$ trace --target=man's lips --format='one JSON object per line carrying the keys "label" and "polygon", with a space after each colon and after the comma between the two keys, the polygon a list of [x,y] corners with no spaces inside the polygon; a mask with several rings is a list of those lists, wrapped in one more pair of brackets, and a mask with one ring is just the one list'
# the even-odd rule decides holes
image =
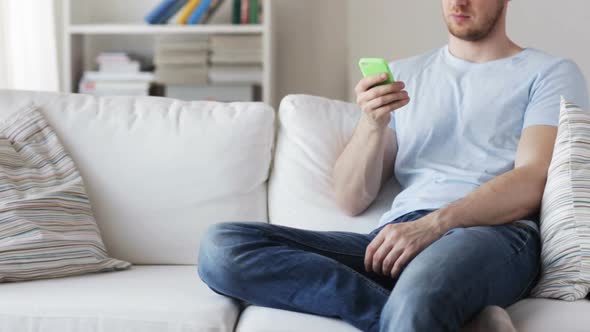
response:
{"label": "man's lips", "polygon": [[461,14],[453,14],[451,15],[452,19],[453,19],[458,22],[463,22],[469,19],[470,19],[470,17],[469,15]]}

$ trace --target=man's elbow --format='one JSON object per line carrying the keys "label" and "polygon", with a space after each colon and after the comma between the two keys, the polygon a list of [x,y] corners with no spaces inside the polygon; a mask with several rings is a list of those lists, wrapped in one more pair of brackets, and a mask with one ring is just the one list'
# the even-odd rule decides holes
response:
{"label": "man's elbow", "polygon": [[349,181],[344,181],[342,177],[338,178],[333,173],[332,177],[333,181],[332,190],[335,201],[336,204],[341,211],[348,216],[353,217],[357,216],[366,210],[371,204],[377,196],[377,193],[368,192],[366,188],[357,186],[353,183]]}
{"label": "man's elbow", "polygon": [[354,206],[350,205],[352,204],[347,204],[339,203],[338,206],[341,211],[346,215],[350,217],[355,217],[362,213],[364,210],[358,207]]}
{"label": "man's elbow", "polygon": [[547,183],[548,177],[548,166],[546,167],[537,167],[531,170],[530,175],[531,173],[532,180],[531,180],[535,188],[536,197],[541,201]]}
{"label": "man's elbow", "polygon": [[546,168],[539,167],[539,168],[529,170],[531,188],[527,191],[529,192],[528,198],[529,196],[528,203],[529,203],[527,207],[529,211],[537,211],[540,209],[548,177]]}
{"label": "man's elbow", "polygon": [[360,199],[353,199],[349,197],[345,197],[337,194],[336,197],[336,203],[338,207],[342,212],[348,216],[353,217],[360,215],[361,213],[365,211],[369,204]]}

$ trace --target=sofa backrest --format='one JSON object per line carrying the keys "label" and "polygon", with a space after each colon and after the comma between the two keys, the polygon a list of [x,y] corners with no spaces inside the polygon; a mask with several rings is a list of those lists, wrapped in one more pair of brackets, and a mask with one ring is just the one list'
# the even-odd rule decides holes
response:
{"label": "sofa backrest", "polygon": [[274,137],[274,110],[263,103],[249,103],[183,102],[171,99],[150,97],[114,97],[98,98],[80,95],[0,90],[0,119],[33,103],[38,106],[58,135],[80,170],[102,235],[111,256],[138,264],[196,264],[199,239],[204,231],[211,223],[229,221],[267,221],[267,182]]}
{"label": "sofa backrest", "polygon": [[318,97],[302,95],[289,95],[282,100],[279,111],[279,125],[274,163],[269,182],[269,223],[316,230],[349,231],[367,233],[374,229],[383,213],[390,208],[394,198],[400,189],[395,179],[386,184],[375,201],[367,211],[356,217],[348,217],[337,207],[333,193],[331,173],[336,160],[351,138],[361,114],[360,108],[355,104]]}

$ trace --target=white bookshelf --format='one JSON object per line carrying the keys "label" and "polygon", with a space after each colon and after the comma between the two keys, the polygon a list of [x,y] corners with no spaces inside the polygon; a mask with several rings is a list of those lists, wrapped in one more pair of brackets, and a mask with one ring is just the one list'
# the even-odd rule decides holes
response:
{"label": "white bookshelf", "polygon": [[71,25],[69,28],[69,34],[90,35],[102,35],[106,34],[119,35],[134,35],[141,34],[145,35],[160,34],[264,34],[264,25],[246,25],[242,26],[238,25],[190,25],[186,26],[180,25],[154,25],[132,24],[79,24],[77,25]]}
{"label": "white bookshelf", "polygon": [[[62,74],[63,90],[67,92],[76,92],[78,82],[84,70],[90,70],[94,68],[94,58],[100,51],[124,51],[140,56],[140,60],[149,64],[153,55],[155,37],[162,35],[189,35],[193,34],[210,35],[228,34],[235,35],[261,35],[263,40],[262,61],[263,72],[262,89],[262,101],[275,107],[274,50],[274,39],[272,27],[272,0],[263,0],[264,20],[262,24],[252,25],[213,24],[201,25],[180,25],[172,23],[167,25],[148,25],[143,22],[143,17],[161,0],[128,0],[124,1],[116,0],[63,0],[63,55]],[[229,3],[233,0],[224,0]]]}

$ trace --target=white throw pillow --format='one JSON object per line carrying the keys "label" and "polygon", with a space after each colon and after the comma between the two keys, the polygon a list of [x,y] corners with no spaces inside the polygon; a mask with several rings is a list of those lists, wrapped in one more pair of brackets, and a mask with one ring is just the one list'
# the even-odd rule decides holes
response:
{"label": "white throw pillow", "polygon": [[373,204],[361,215],[354,217],[347,216],[337,205],[335,200],[331,173],[335,162],[350,140],[362,113],[358,105],[346,102],[311,95],[289,95],[282,99],[279,112],[279,126],[273,170],[269,182],[269,219],[272,224],[322,231],[345,231],[363,233],[368,233],[378,226],[379,219],[390,207],[396,195],[400,190],[399,184],[393,179],[384,186]]}
{"label": "white throw pillow", "polygon": [[532,292],[532,296],[537,297],[553,298],[572,301],[586,297],[590,289],[590,112],[562,99],[559,126],[554,152],[548,175],[548,179],[543,198],[541,214],[542,268],[540,280]]}
{"label": "white throw pillow", "polygon": [[125,269],[129,267],[129,263],[108,257],[105,247],[101,238],[81,176],[74,163],[63,147],[54,130],[50,127],[41,113],[33,107],[12,114],[0,124],[0,282],[17,281],[63,277],[94,272],[101,272]]}

